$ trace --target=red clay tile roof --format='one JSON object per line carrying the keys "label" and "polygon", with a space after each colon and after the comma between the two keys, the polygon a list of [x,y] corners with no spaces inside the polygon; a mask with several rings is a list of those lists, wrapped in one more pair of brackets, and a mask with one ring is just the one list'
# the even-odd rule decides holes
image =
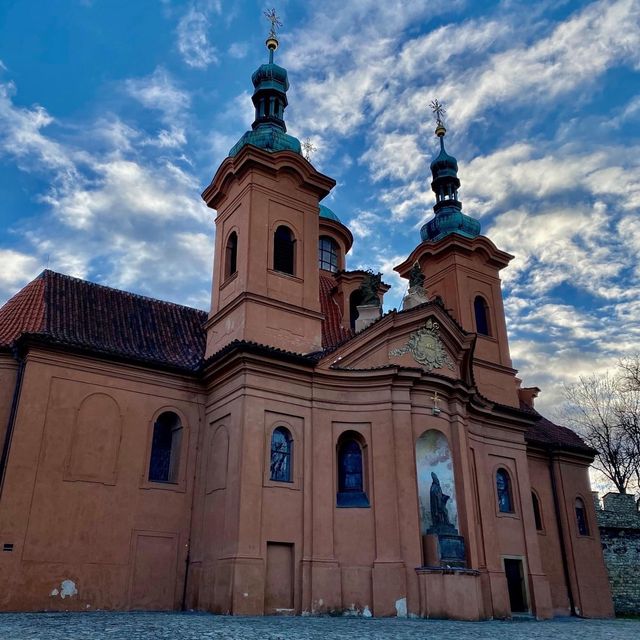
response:
{"label": "red clay tile roof", "polygon": [[353,336],[352,330],[344,328],[341,324],[342,320],[342,312],[338,304],[333,297],[333,291],[336,287],[336,283],[333,277],[324,275],[321,273],[319,277],[320,281],[320,303],[321,311],[324,315],[324,320],[322,323],[322,345],[324,349],[332,348],[343,342]]}
{"label": "red clay tile roof", "polygon": [[594,449],[588,446],[577,433],[566,427],[557,425],[541,415],[536,410],[527,411],[541,417],[534,425],[529,427],[525,435],[526,441],[546,448],[566,449],[580,452],[589,455],[593,455],[596,453]]}
{"label": "red clay tile roof", "polygon": [[200,366],[204,357],[205,337],[203,325],[207,318],[206,312],[125,292],[46,270],[11,299],[0,310],[0,346],[12,346],[21,335],[30,334],[51,342],[142,362],[195,372]]}

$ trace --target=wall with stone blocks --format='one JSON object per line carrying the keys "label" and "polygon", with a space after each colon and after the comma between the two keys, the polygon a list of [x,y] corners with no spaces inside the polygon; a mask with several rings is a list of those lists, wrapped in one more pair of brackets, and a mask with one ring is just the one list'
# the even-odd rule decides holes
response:
{"label": "wall with stone blocks", "polygon": [[634,496],[615,493],[609,493],[604,496],[601,505],[596,492],[594,496],[597,517],[605,562],[608,571],[616,614],[640,614],[640,512]]}

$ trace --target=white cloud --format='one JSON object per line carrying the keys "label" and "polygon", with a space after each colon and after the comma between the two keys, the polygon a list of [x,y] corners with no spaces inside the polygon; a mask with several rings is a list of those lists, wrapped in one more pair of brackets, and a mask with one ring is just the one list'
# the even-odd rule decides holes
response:
{"label": "white cloud", "polygon": [[34,278],[45,266],[37,257],[11,249],[0,249],[0,297],[3,299],[10,296],[19,288]]}
{"label": "white cloud", "polygon": [[203,11],[198,10],[192,6],[179,21],[177,29],[178,41],[178,48],[186,64],[194,68],[203,69],[210,65],[219,62],[215,47],[209,42],[208,33],[210,26],[207,14]]}
{"label": "white cloud", "polygon": [[158,67],[150,76],[128,80],[124,83],[128,93],[145,107],[149,109],[159,110],[167,121],[171,121],[177,117],[181,117],[190,105],[190,95],[177,87],[173,79],[165,69]]}

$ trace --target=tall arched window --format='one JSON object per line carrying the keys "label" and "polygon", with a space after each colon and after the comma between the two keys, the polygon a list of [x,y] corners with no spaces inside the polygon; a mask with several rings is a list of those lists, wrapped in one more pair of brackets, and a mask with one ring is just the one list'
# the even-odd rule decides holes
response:
{"label": "tall arched window", "polygon": [[333,239],[327,236],[320,236],[319,241],[319,268],[325,270],[332,272],[336,272],[338,269],[338,245]]}
{"label": "tall arched window", "polygon": [[290,433],[285,427],[278,427],[272,432],[271,443],[270,472],[270,479],[274,481],[285,482],[291,482],[292,478],[292,455],[293,441]]}
{"label": "tall arched window", "polygon": [[157,419],[154,425],[148,477],[149,481],[158,482],[178,483],[179,475],[179,465],[182,434],[182,427],[180,419],[174,412],[167,411],[161,414]]}
{"label": "tall arched window", "polygon": [[274,236],[274,253],[273,266],[274,270],[291,275],[295,275],[295,238],[292,231],[286,226],[282,225],[276,229]]}
{"label": "tall arched window", "polygon": [[534,518],[536,530],[541,531],[543,530],[543,525],[541,509],[540,504],[538,497],[536,493],[532,491],[532,499]]}
{"label": "tall arched window", "polygon": [[225,253],[225,263],[224,276],[226,278],[237,272],[237,259],[238,237],[235,231],[229,235],[226,246]]}
{"label": "tall arched window", "polygon": [[474,307],[476,326],[476,330],[478,334],[489,336],[491,335],[489,321],[489,309],[485,299],[481,296],[476,296],[474,303]]}
{"label": "tall arched window", "polygon": [[346,434],[338,443],[337,453],[338,473],[338,484],[337,505],[341,507],[369,507],[369,501],[365,492],[364,483],[363,450],[356,437]]}
{"label": "tall arched window", "polygon": [[512,490],[510,476],[506,469],[501,468],[496,471],[496,485],[499,511],[503,513],[514,513]]}
{"label": "tall arched window", "polygon": [[577,525],[579,535],[587,536],[590,535],[588,522],[586,508],[584,501],[580,498],[576,498],[575,503],[575,509]]}

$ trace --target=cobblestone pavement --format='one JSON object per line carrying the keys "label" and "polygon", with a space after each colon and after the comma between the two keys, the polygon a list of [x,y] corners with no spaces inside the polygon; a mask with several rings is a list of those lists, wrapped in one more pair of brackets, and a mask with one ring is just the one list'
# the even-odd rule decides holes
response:
{"label": "cobblestone pavement", "polygon": [[327,617],[255,618],[230,617],[199,613],[118,613],[93,612],[85,613],[0,614],[0,640],[249,640],[428,640],[432,638],[439,640],[523,640],[528,639],[579,640],[638,640],[640,636],[640,620],[594,620],[562,619],[540,622],[530,620],[522,621],[457,622],[451,621],[344,618]]}

